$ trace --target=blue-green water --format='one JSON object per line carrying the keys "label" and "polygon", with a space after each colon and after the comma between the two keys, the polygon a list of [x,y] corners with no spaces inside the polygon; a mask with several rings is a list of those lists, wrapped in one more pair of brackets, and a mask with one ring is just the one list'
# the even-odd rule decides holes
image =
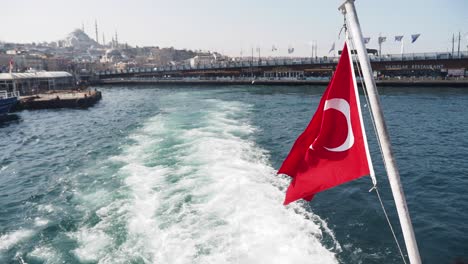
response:
{"label": "blue-green water", "polygon": [[[365,177],[319,194],[310,204],[300,202],[283,208],[284,189],[290,179],[275,174],[295,139],[309,122],[323,91],[323,87],[287,87],[232,86],[224,87],[103,87],[103,100],[94,107],[87,110],[60,110],[26,111],[18,113],[18,119],[0,125],[0,263],[402,263],[375,194],[369,193],[370,179]],[[440,88],[387,88],[381,91],[384,109],[422,257],[424,263],[453,263],[457,260],[468,259],[468,177],[468,90]],[[368,130],[371,150],[385,203],[402,241],[393,203],[372,132]]]}

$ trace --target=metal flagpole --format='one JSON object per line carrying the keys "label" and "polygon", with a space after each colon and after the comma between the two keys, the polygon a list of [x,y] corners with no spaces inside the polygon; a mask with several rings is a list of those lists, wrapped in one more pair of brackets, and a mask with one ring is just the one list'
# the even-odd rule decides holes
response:
{"label": "metal flagpole", "polygon": [[453,33],[452,40],[452,54],[451,54],[453,58],[454,54],[454,49],[455,37]]}
{"label": "metal flagpole", "polygon": [[379,57],[381,58],[382,57],[381,50],[382,41],[381,40],[381,34],[379,34],[378,42],[379,44]]}
{"label": "metal flagpole", "polygon": [[311,42],[311,64],[313,62],[314,52],[314,44],[312,40]]}
{"label": "metal flagpole", "polygon": [[383,157],[396,206],[406,246],[409,258],[411,264],[420,264],[421,261],[409,213],[399,175],[391,146],[387,129],[384,119],[382,110],[381,110],[379,97],[372,71],[370,61],[364,45],[363,38],[360,26],[354,4],[354,0],[346,0],[339,8],[346,16],[348,22],[349,22],[351,34],[356,46],[356,48],[368,94],[372,114],[374,118],[379,141],[381,145]]}
{"label": "metal flagpole", "polygon": [[315,45],[315,56],[316,60],[318,56],[317,53],[318,47],[318,43],[316,40]]}
{"label": "metal flagpole", "polygon": [[402,37],[401,42],[401,53],[403,59],[404,47],[404,40]]}
{"label": "metal flagpole", "polygon": [[253,47],[252,45],[251,52],[251,63],[250,67],[251,73],[251,77],[253,80],[253,66],[254,54]]}

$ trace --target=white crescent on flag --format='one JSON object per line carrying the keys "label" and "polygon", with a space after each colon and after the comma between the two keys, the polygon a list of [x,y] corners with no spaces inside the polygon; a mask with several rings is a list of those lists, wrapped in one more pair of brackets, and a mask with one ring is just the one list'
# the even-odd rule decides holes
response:
{"label": "white crescent on flag", "polygon": [[349,103],[345,100],[340,98],[336,98],[325,101],[324,110],[325,111],[329,109],[334,109],[342,113],[345,117],[346,118],[348,131],[346,140],[339,146],[334,148],[331,148],[323,147],[329,151],[336,152],[341,152],[345,151],[349,149],[353,146],[354,142],[354,135],[352,129],[350,111],[350,107]]}

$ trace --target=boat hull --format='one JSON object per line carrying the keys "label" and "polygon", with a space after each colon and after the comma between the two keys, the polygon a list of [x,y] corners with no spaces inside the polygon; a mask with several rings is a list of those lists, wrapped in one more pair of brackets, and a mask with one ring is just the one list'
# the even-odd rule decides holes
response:
{"label": "boat hull", "polygon": [[17,97],[11,97],[9,98],[4,98],[0,99],[0,116],[6,115],[14,105],[16,105],[18,101]]}

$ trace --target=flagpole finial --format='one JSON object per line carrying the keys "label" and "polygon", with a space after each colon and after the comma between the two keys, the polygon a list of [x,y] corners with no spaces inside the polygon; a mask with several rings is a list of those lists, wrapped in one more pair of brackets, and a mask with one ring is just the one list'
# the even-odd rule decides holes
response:
{"label": "flagpole finial", "polygon": [[342,14],[346,14],[347,12],[345,7],[345,3],[346,4],[349,2],[355,2],[355,0],[346,0],[339,6],[338,10],[342,12]]}

